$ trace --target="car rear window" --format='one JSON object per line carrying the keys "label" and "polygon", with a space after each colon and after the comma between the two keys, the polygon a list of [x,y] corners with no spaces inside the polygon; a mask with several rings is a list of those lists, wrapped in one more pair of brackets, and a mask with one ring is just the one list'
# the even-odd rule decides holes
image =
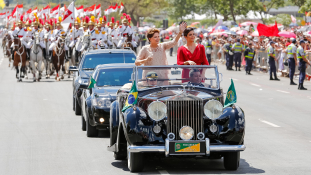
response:
{"label": "car rear window", "polygon": [[82,66],[83,70],[85,68],[89,68],[94,69],[97,65],[104,64],[124,63],[135,63],[136,57],[133,53],[111,53],[113,54],[106,53],[102,53],[100,54],[90,54],[86,55]]}

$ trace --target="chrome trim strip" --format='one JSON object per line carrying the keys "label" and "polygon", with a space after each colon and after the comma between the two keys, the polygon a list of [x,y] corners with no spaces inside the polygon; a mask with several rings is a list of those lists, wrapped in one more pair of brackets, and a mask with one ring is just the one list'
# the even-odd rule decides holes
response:
{"label": "chrome trim strip", "polygon": [[[128,151],[131,152],[137,153],[138,152],[165,152],[166,155],[168,155],[168,152],[165,151],[169,149],[169,146],[166,146],[167,145],[169,145],[169,141],[166,140],[166,143],[165,146],[133,146],[128,146]],[[245,145],[210,145],[210,152],[232,152],[243,151],[246,149]]]}
{"label": "chrome trim strip", "polygon": [[243,151],[247,148],[246,147],[245,145],[210,145],[210,151],[213,152],[228,152]]}
{"label": "chrome trim strip", "polygon": [[205,152],[207,156],[210,155],[210,142],[209,138],[207,138],[205,139],[206,145],[206,152]]}
{"label": "chrome trim strip", "polygon": [[134,152],[132,153],[143,152],[165,152],[165,146],[128,146],[128,152]]}
{"label": "chrome trim strip", "polygon": [[166,138],[165,143],[165,156],[168,157],[169,157],[169,140],[170,139]]}

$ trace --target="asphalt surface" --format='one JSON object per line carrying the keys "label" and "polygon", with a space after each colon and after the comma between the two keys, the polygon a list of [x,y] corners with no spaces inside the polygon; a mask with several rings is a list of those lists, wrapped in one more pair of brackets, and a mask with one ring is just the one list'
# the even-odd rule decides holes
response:
{"label": "asphalt surface", "polygon": [[[8,67],[8,59],[3,57],[1,48],[0,55],[0,138],[0,174],[9,175],[53,175],[106,174],[115,175],[130,174],[126,161],[115,161],[112,153],[105,150],[109,144],[109,134],[102,132],[98,138],[87,138],[86,133],[81,130],[81,116],[75,116],[72,107],[72,80],[67,78],[59,82],[55,81],[53,76],[49,79],[43,79],[39,82],[32,82],[32,75],[29,75],[29,79],[19,83],[15,78],[15,71]],[[237,103],[246,113],[246,135],[245,140],[246,150],[241,153],[240,168],[236,171],[225,171],[222,160],[184,159],[166,159],[148,158],[145,162],[145,170],[140,174],[283,174],[310,174],[311,168],[311,132],[310,128],[311,112],[311,83],[306,81],[305,86],[309,91],[298,91],[296,86],[289,86],[289,78],[281,78],[281,82],[269,81],[267,73],[253,72],[254,75],[245,75],[245,72],[227,71],[224,65],[219,64],[219,70],[223,75],[222,88],[226,91],[230,84],[230,78],[233,78],[237,94]],[[169,58],[170,64],[176,63],[176,55]]]}

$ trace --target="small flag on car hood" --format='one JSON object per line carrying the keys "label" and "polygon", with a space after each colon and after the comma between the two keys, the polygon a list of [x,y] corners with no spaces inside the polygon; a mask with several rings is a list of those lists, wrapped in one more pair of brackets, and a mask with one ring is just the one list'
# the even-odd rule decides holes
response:
{"label": "small flag on car hood", "polygon": [[132,85],[132,87],[130,91],[124,106],[122,110],[123,113],[126,109],[127,109],[131,107],[136,104],[137,104],[138,92],[136,86],[136,82],[134,81]]}
{"label": "small flag on car hood", "polygon": [[233,81],[231,78],[231,85],[230,85],[226,95],[225,104],[224,102],[224,107],[226,107],[231,105],[237,102],[237,97]]}
{"label": "small flag on car hood", "polygon": [[88,88],[91,89],[89,88],[93,88],[96,83],[95,78],[94,80],[92,76],[89,78],[91,78]]}

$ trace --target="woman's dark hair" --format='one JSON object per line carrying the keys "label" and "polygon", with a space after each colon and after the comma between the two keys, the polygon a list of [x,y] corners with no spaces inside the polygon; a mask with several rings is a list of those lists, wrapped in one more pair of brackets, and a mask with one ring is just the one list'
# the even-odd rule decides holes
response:
{"label": "woman's dark hair", "polygon": [[192,31],[194,31],[194,28],[190,27],[189,27],[185,29],[183,33],[184,36],[186,37],[188,34],[189,33]]}
{"label": "woman's dark hair", "polygon": [[152,38],[153,37],[155,33],[159,33],[160,35],[160,31],[158,29],[154,28],[150,28],[150,30],[149,28],[146,34],[146,38],[147,37],[150,43],[150,39],[148,38]]}

